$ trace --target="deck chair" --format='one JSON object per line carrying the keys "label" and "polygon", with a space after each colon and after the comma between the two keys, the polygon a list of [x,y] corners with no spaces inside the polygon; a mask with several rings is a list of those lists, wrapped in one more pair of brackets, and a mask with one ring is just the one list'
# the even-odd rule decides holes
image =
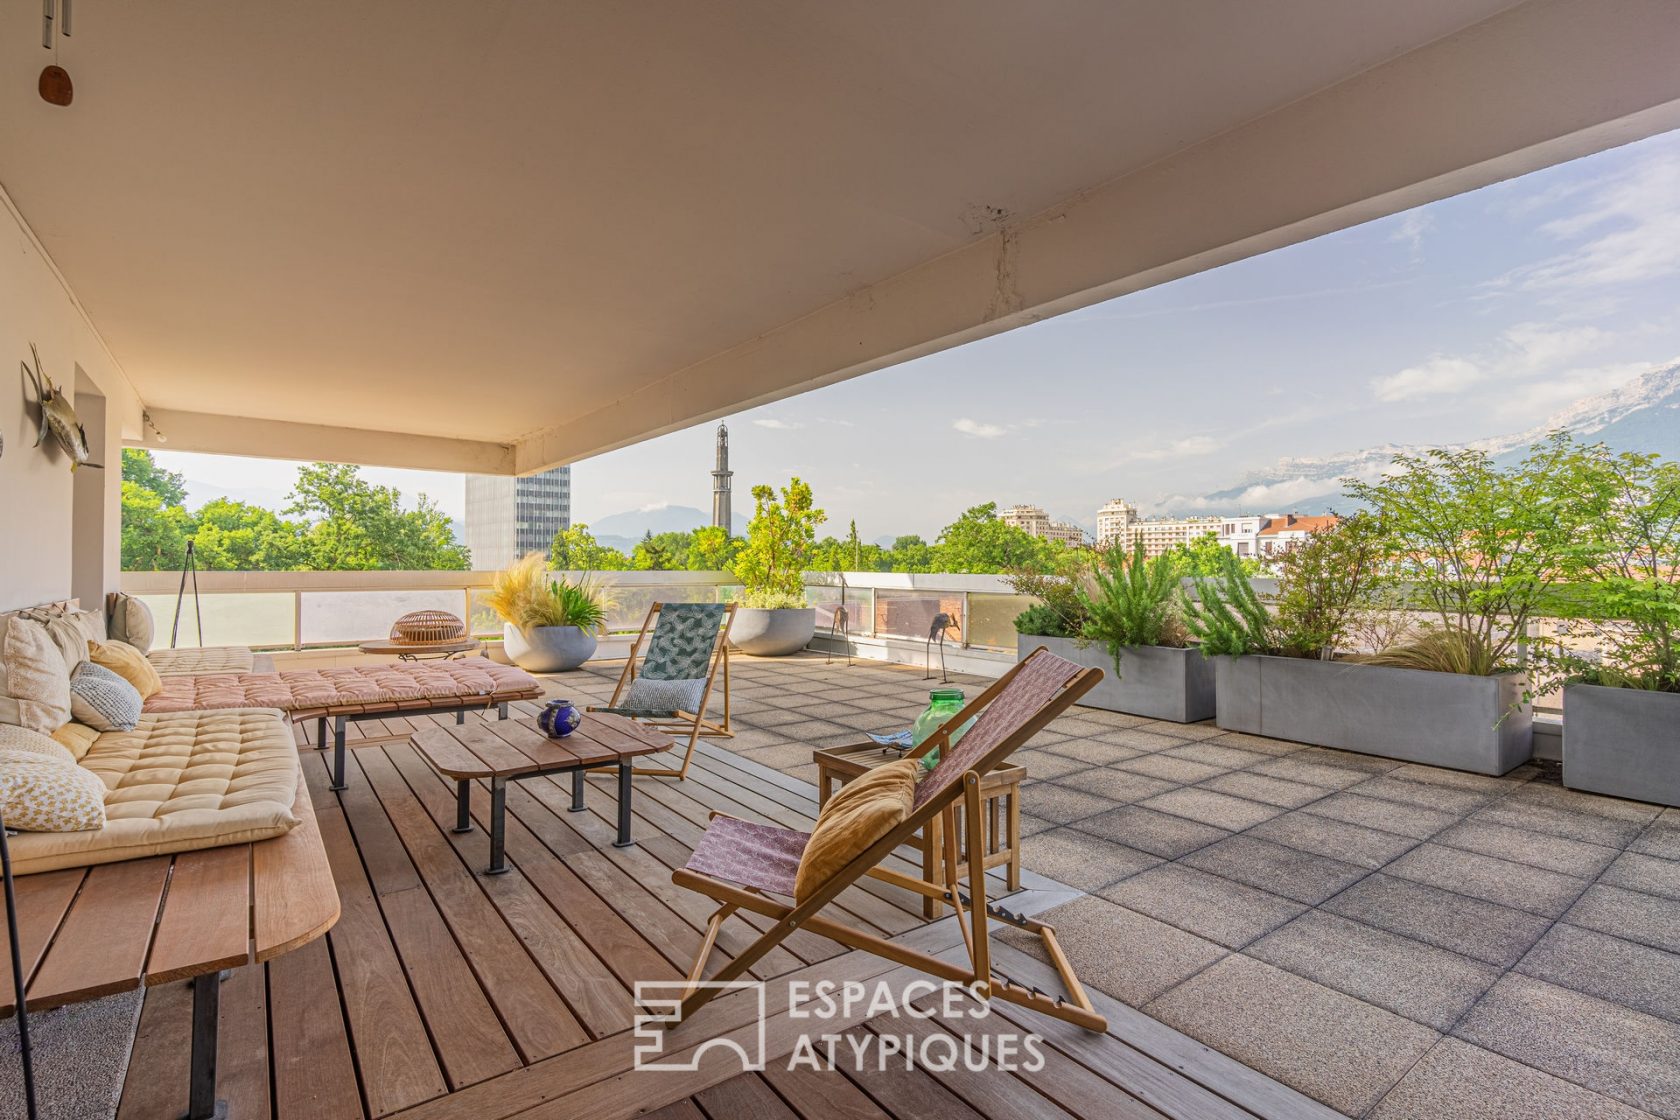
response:
{"label": "deck chair", "polygon": [[[707,927],[679,1012],[667,1025],[682,1021],[714,997],[716,985],[699,986],[723,921],[740,909],[770,918],[775,923],[709,979],[722,982],[738,978],[797,928],[811,932],[945,980],[971,986],[984,998],[998,998],[1098,1032],[1106,1030],[1106,1019],[1095,1011],[1057,941],[1053,927],[987,902],[984,859],[969,858],[965,875],[959,867],[956,808],[963,803],[968,852],[983,852],[983,820],[980,779],[1102,679],[1101,669],[1081,667],[1040,647],[987,689],[911,753],[916,758],[937,747],[942,752],[937,766],[919,782],[908,817],[841,869],[804,902],[785,902],[771,896],[793,897],[797,870],[809,833],[714,814],[685,867],[673,871],[674,884],[707,895],[719,904]],[[883,879],[951,904],[968,952],[967,968],[869,934],[820,913],[841,892],[865,876]],[[1011,982],[991,969],[989,922],[992,918],[1039,936],[1067,994],[1065,999]],[[927,884],[878,866],[923,826],[943,828],[944,883]],[[977,722],[952,747],[948,736],[978,714]]]}
{"label": "deck chair", "polygon": [[[733,604],[671,603],[653,603],[631,650],[614,692],[607,704],[587,710],[621,715],[687,740],[681,768],[636,767],[635,774],[686,778],[699,737],[733,738],[730,722],[729,666],[727,640],[737,607]],[[723,697],[721,724],[705,719],[715,680],[721,664]]]}

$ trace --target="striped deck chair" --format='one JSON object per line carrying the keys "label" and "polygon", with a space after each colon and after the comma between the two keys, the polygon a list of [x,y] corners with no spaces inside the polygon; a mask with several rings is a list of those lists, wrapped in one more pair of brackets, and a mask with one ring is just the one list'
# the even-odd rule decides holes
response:
{"label": "striped deck chair", "polygon": [[[653,603],[630,653],[609,703],[587,710],[622,715],[687,739],[681,768],[636,767],[635,774],[686,778],[698,738],[733,738],[730,722],[729,668],[727,639],[737,609],[735,604]],[[722,670],[722,723],[705,719],[719,666]]]}
{"label": "striped deck chair", "polygon": [[[917,785],[910,812],[904,820],[825,881],[803,901],[795,900],[795,881],[809,833],[714,814],[686,865],[673,872],[673,883],[711,897],[720,906],[709,921],[679,1012],[665,1026],[684,1020],[717,993],[715,985],[698,986],[724,920],[740,909],[770,918],[775,923],[709,979],[721,982],[738,978],[797,928],[971,988],[983,997],[1001,999],[1095,1031],[1106,1031],[1106,1020],[1095,1011],[1057,941],[1053,927],[987,902],[984,860],[968,860],[965,885],[958,855],[956,808],[962,801],[968,851],[983,851],[981,778],[1102,679],[1101,669],[1081,667],[1040,647],[986,690],[911,753],[917,758],[938,747],[941,761]],[[856,929],[821,913],[841,892],[865,876],[886,879],[951,904],[970,960],[966,968]],[[1065,989],[1066,999],[1016,984],[991,970],[990,918],[1039,935]],[[923,827],[943,827],[944,882],[937,885],[916,882],[878,866]],[[978,713],[977,722],[951,747],[948,736]]]}

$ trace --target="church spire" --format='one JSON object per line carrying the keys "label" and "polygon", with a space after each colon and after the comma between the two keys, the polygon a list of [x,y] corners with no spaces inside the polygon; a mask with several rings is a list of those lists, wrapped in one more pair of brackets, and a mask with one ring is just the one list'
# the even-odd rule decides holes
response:
{"label": "church spire", "polygon": [[726,424],[720,423],[716,435],[716,465],[712,472],[713,484],[713,496],[712,525],[723,528],[732,535],[732,511],[731,504],[732,472],[729,467],[728,454],[728,430]]}

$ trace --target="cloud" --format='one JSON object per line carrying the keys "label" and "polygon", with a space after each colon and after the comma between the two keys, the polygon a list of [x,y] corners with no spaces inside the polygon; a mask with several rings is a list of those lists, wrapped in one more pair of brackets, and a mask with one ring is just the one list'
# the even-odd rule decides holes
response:
{"label": "cloud", "polygon": [[1482,369],[1474,362],[1462,358],[1436,357],[1425,362],[1373,380],[1371,386],[1378,400],[1390,403],[1425,397],[1463,393],[1486,378]]}
{"label": "cloud", "polygon": [[759,418],[752,421],[754,425],[771,430],[788,431],[804,428],[804,423],[786,421],[776,418]]}
{"label": "cloud", "polygon": [[1425,209],[1416,209],[1401,215],[1394,232],[1389,235],[1389,241],[1408,245],[1411,260],[1415,263],[1421,261],[1424,236],[1434,227],[1434,216]]}
{"label": "cloud", "polygon": [[956,420],[951,427],[963,434],[978,438],[989,439],[999,438],[1006,434],[1007,428],[995,424],[985,423],[964,417]]}

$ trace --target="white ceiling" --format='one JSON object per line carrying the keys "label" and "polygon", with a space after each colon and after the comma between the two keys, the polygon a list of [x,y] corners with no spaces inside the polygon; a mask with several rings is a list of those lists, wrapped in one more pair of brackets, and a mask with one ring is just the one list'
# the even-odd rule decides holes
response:
{"label": "white ceiling", "polygon": [[1513,6],[1511,0],[920,0],[916,3],[764,0],[568,3],[438,0],[82,3],[59,57],[77,83],[73,107],[57,109],[38,100],[39,5],[11,2],[0,15],[0,181],[78,294],[144,400],[155,408],[511,443],[606,408],[629,394],[989,233]]}

